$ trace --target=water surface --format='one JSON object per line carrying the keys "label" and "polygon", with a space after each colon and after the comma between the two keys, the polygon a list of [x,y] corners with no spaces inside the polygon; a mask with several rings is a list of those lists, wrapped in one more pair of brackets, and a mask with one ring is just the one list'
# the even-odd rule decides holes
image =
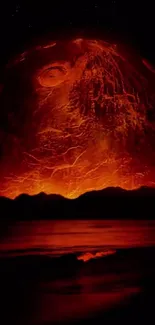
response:
{"label": "water surface", "polygon": [[44,221],[22,222],[13,223],[5,227],[5,233],[0,239],[0,294],[1,304],[0,323],[5,324],[41,325],[60,324],[83,324],[93,322],[108,324],[118,323],[124,325],[134,323],[139,324],[144,320],[149,323],[154,317],[155,265],[155,221],[124,221],[120,220],[114,221],[108,220],[67,221]]}
{"label": "water surface", "polygon": [[71,253],[87,251],[90,252],[97,249],[110,248],[125,248],[155,246],[155,221],[135,221],[129,220],[125,221],[121,220],[86,220],[82,221],[78,220],[74,221],[69,220],[63,221],[58,221],[35,221],[17,222],[9,227],[6,235],[1,238],[0,245],[0,250],[1,254],[22,253],[26,252],[37,253],[37,249],[42,251],[42,254],[50,253],[51,256],[56,255],[61,255],[67,253]]}

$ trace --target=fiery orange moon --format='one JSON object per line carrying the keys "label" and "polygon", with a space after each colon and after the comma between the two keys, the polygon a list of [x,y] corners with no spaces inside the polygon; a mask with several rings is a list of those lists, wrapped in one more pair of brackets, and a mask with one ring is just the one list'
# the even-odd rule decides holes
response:
{"label": "fiery orange moon", "polygon": [[118,44],[113,45],[100,40],[80,39],[72,40],[58,40],[42,46],[38,46],[23,53],[6,68],[4,76],[4,81],[0,91],[0,150],[1,154],[0,163],[0,194],[13,198],[22,193],[35,194],[41,192],[61,194],[66,197],[73,198],[87,191],[100,189],[110,186],[119,186],[129,190],[144,185],[155,186],[155,112],[154,108],[155,100],[155,75],[153,69],[149,69],[142,59],[135,54],[124,51],[123,47]]}

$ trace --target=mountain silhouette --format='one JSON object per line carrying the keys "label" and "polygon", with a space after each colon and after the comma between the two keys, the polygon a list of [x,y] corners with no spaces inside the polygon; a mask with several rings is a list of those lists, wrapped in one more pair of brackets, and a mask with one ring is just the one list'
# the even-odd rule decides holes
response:
{"label": "mountain silhouette", "polygon": [[10,199],[5,197],[0,197],[0,210],[1,219],[23,220],[40,219],[108,219],[106,218],[114,219],[155,219],[155,188],[144,187],[134,190],[127,190],[117,187],[115,188],[108,188],[98,191],[88,192],[75,199],[68,199],[56,194],[47,195],[43,192],[33,196],[22,194],[14,199]]}

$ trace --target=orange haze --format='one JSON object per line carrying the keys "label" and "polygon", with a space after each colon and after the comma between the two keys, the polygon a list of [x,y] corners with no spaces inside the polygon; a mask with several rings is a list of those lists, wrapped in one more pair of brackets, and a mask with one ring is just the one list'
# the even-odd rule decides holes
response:
{"label": "orange haze", "polygon": [[0,118],[1,122],[0,131],[0,150],[1,154],[0,165],[0,195],[14,197],[24,192],[32,195],[42,191],[49,193],[55,193],[74,198],[87,191],[104,188],[110,186],[118,186],[128,189],[136,188],[142,185],[155,186],[155,171],[154,167],[155,157],[154,139],[155,135],[154,114],[154,75],[135,54],[128,55],[121,46],[96,40],[80,39],[69,40],[56,41],[40,46],[35,47],[23,53],[6,68],[4,82],[1,88],[0,99]]}

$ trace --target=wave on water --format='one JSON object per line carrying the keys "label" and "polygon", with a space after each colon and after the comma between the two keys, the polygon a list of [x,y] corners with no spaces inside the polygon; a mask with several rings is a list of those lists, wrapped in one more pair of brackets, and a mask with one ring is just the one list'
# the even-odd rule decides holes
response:
{"label": "wave on water", "polygon": [[116,252],[116,250],[104,250],[106,251],[102,251],[94,253],[87,252],[82,254],[77,257],[78,260],[82,260],[82,261],[86,262],[92,259],[100,258],[105,256],[115,254]]}

